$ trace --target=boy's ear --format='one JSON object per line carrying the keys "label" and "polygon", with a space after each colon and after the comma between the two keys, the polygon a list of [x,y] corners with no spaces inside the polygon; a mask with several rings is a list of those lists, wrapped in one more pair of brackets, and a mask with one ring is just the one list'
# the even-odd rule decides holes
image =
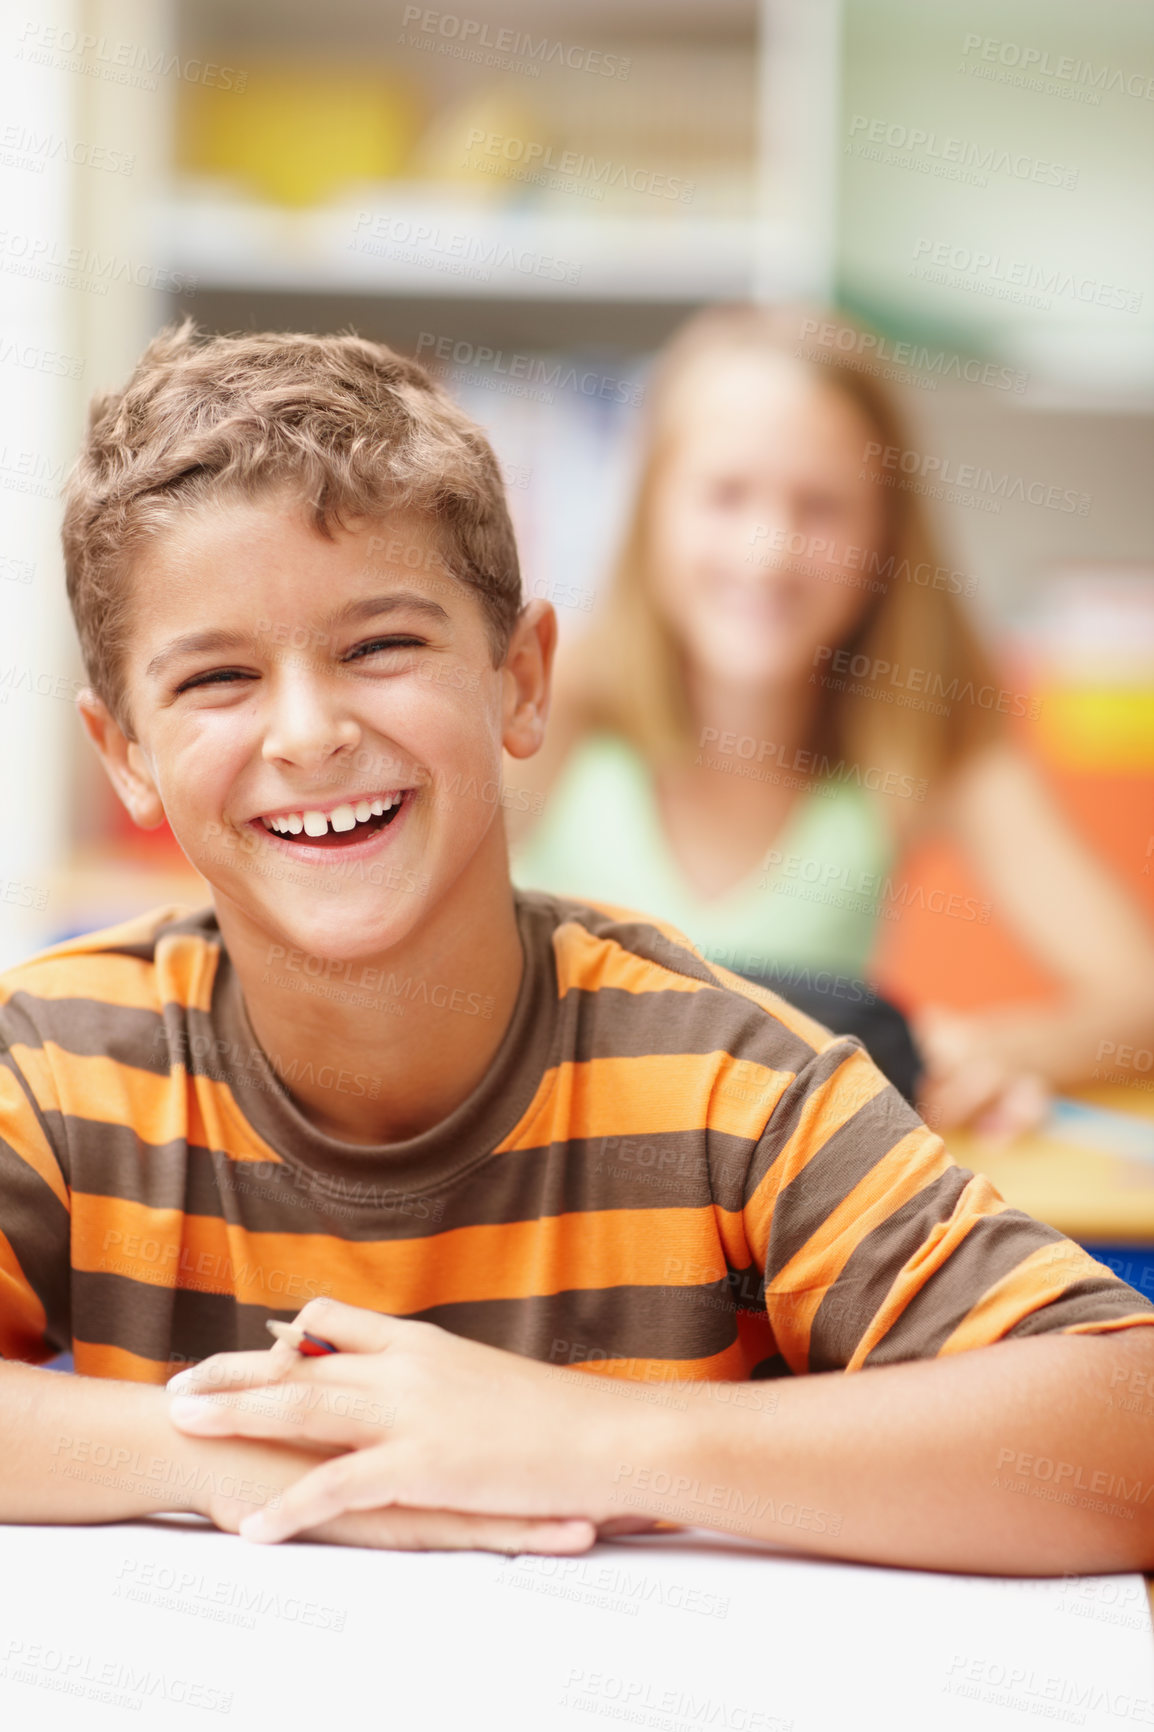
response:
{"label": "boy's ear", "polygon": [[547,601],[534,599],[524,607],[513,630],[504,664],[505,686],[503,728],[503,747],[514,759],[528,758],[538,751],[543,743],[549,707],[551,673],[557,641],[557,618],[554,608]]}
{"label": "boy's ear", "polygon": [[149,769],[145,755],[138,744],[128,739],[105,704],[91,688],[85,687],[77,694],[76,703],[81,722],[94,746],[119,797],[138,827],[147,830],[158,828],[165,820],[164,808]]}

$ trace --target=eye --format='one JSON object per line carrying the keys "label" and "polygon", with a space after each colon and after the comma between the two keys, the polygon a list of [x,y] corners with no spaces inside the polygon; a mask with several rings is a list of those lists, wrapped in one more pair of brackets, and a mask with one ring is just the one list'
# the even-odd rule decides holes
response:
{"label": "eye", "polygon": [[414,637],[394,636],[369,640],[359,645],[344,658],[347,662],[381,650],[404,648],[417,648],[426,647],[425,641]]}
{"label": "eye", "polygon": [[184,682],[175,689],[177,695],[194,688],[215,683],[231,683],[235,678],[246,679],[252,677],[235,669],[218,670],[192,678]]}

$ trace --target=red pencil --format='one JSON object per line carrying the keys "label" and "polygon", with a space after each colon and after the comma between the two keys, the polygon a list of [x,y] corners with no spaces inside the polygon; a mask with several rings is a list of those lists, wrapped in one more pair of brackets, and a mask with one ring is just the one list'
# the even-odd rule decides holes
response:
{"label": "red pencil", "polygon": [[302,1357],[318,1357],[336,1353],[340,1350],[330,1342],[297,1326],[270,1319],[266,1321],[266,1327],[276,1339],[287,1341]]}

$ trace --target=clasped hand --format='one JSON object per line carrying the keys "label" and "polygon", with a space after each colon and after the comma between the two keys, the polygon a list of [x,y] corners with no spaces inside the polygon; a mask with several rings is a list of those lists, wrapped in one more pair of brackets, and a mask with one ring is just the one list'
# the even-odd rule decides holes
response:
{"label": "clasped hand", "polygon": [[568,1553],[585,1551],[600,1534],[641,1531],[651,1522],[611,1516],[613,1462],[629,1452],[622,1430],[620,1392],[598,1387],[600,1378],[556,1368],[456,1336],[432,1324],[397,1318],[325,1299],[309,1301],[294,1322],[338,1347],[335,1355],[304,1359],[285,1341],[263,1351],[218,1354],[170,1380],[171,1419],[180,1430],[198,1437],[261,1439],[329,1453],[277,1498],[239,1524],[245,1538],[271,1543],[309,1532],[352,1512],[377,1512],[362,1530],[365,1543],[410,1549],[475,1548],[505,1551]]}

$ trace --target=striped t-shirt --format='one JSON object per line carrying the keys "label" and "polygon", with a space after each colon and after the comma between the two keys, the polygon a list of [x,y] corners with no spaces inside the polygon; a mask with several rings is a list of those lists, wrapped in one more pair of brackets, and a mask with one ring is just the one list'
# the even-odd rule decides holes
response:
{"label": "striped t-shirt", "polygon": [[[406,1141],[374,1146],[342,1142],[313,1125],[291,1095],[306,1066],[275,1069],[257,1043],[213,910],[168,909],[53,947],[0,976],[0,1354],[36,1363],[71,1345],[79,1373],[163,1383],[174,1366],[228,1349],[267,1347],[266,1318],[288,1319],[314,1294],[425,1321],[540,1360],[635,1378],[742,1380],[923,1358],[1046,1331],[1089,1332],[1154,1321],[1154,1307],[1057,1232],[1008,1207],[986,1179],[959,1168],[851,1037],[836,1038],[773,995],[707,963],[676,931],[623,910],[518,892],[516,912],[527,966],[510,1023],[488,1072],[470,1097],[437,1126]],[[423,982],[381,972],[375,1015],[421,1002]],[[353,1072],[333,1085],[372,1094],[372,1080]],[[462,994],[461,1015],[486,1013],[484,999]]]}

